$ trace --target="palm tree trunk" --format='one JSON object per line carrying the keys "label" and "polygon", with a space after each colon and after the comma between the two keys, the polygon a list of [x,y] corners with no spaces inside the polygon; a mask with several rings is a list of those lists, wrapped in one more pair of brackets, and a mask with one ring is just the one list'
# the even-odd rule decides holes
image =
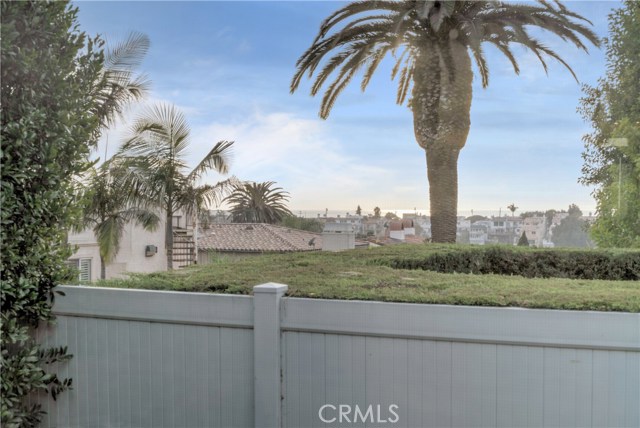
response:
{"label": "palm tree trunk", "polygon": [[107,279],[106,278],[106,264],[104,259],[101,254],[100,259],[100,263],[101,269],[100,278],[103,280]]}
{"label": "palm tree trunk", "polygon": [[453,40],[445,45],[434,45],[424,50],[422,56],[417,59],[414,75],[414,84],[411,105],[414,117],[414,131],[418,144],[426,151],[433,242],[454,243],[456,239],[458,180],[457,175],[457,162],[460,151],[465,145],[470,125],[470,113],[473,75],[470,58],[465,46]]}
{"label": "palm tree trunk", "polygon": [[167,211],[166,219],[165,238],[165,247],[167,259],[167,270],[173,270],[173,227],[172,222],[173,216],[171,212]]}
{"label": "palm tree trunk", "polygon": [[427,169],[429,188],[431,219],[432,242],[447,243],[455,243],[457,227],[457,202],[458,188],[457,165],[459,150],[453,150],[449,147],[443,146],[431,146],[426,149]]}

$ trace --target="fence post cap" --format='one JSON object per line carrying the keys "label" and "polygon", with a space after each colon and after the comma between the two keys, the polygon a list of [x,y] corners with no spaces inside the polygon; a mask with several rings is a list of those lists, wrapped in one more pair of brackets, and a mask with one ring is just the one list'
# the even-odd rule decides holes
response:
{"label": "fence post cap", "polygon": [[267,283],[259,285],[253,287],[254,294],[261,293],[267,293],[283,295],[288,289],[288,285],[275,283]]}

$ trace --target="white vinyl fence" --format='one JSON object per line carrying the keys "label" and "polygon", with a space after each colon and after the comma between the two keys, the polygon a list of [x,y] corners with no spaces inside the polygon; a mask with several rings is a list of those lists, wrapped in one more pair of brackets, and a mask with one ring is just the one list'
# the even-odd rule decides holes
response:
{"label": "white vinyl fence", "polygon": [[38,330],[38,338],[48,345],[67,345],[74,358],[56,368],[61,376],[73,377],[73,390],[64,393],[55,401],[44,399],[45,427],[338,427],[640,427],[640,314],[495,308],[285,298],[286,285],[268,284],[254,287],[254,297],[212,294],[59,286],[67,294],[56,298],[57,325]]}

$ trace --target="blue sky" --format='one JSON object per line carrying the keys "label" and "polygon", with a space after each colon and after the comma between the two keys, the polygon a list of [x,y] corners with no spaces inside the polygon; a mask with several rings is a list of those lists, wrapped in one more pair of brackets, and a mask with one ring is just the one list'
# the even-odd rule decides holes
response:
{"label": "blue sky", "polygon": [[[141,68],[152,79],[152,91],[146,103],[171,102],[182,108],[192,128],[190,160],[193,165],[219,140],[236,140],[231,173],[243,180],[274,181],[290,193],[292,210],[340,210],[353,212],[358,204],[368,213],[377,205],[384,210],[414,210],[428,213],[428,189],[424,151],[415,143],[410,109],[395,104],[396,83],[390,80],[390,61],[383,64],[364,94],[356,81],[339,98],[328,120],[318,119],[319,97],[310,97],[308,80],[293,96],[288,91],[296,60],[316,36],[320,22],[342,4],[330,1],[140,2],[78,2],[81,29],[116,43],[132,31],[144,32],[151,38],[151,49]],[[586,213],[596,208],[589,189],[577,183],[582,163],[582,135],[590,130],[576,112],[582,90],[566,69],[549,59],[549,76],[531,53],[515,48],[522,72],[517,77],[506,59],[491,49],[486,49],[491,74],[489,88],[482,90],[479,79],[475,79],[470,134],[459,160],[459,212],[496,213],[514,201],[521,211],[565,207],[576,202]],[[556,38],[541,33],[541,39],[567,60],[583,83],[592,84],[605,72],[604,51],[590,46],[589,55]],[[592,21],[597,35],[607,35],[607,15],[619,2],[569,1],[564,4]],[[126,121],[108,133],[108,153],[112,154],[127,131]],[[206,180],[215,182],[222,178],[212,173]],[[127,115],[132,119],[141,107],[136,107]],[[104,155],[106,137],[97,152]]]}

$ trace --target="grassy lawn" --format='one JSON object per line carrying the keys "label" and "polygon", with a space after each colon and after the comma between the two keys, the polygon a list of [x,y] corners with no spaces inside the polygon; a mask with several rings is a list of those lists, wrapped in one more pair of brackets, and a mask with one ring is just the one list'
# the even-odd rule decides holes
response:
{"label": "grassy lawn", "polygon": [[319,252],[263,255],[240,258],[220,256],[216,263],[168,272],[132,275],[130,279],[101,281],[98,286],[181,291],[250,294],[254,285],[269,282],[289,284],[288,296],[334,299],[350,299],[421,303],[566,309],[640,312],[640,282],[551,278],[526,278],[519,276],[484,274],[441,273],[423,270],[397,269],[388,266],[390,260],[401,258],[416,259],[438,253],[442,254],[471,248],[466,246],[422,245],[400,245],[366,250],[355,250],[338,253]]}

